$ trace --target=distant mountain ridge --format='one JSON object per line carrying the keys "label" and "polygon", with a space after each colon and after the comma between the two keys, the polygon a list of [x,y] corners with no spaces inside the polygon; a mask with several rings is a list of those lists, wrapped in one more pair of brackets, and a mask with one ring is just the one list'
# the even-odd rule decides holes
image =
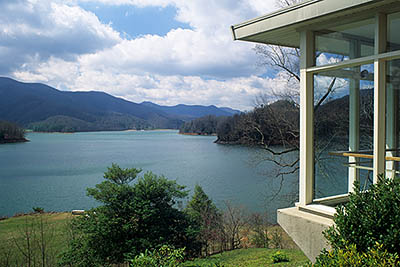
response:
{"label": "distant mountain ridge", "polygon": [[[38,131],[58,131],[65,132],[111,130],[144,129],[160,128],[177,129],[186,120],[193,119],[208,111],[210,115],[226,116],[231,114],[214,106],[207,107],[179,105],[185,108],[177,108],[160,106],[149,102],[139,104],[115,97],[103,92],[92,91],[88,92],[78,92],[60,91],[44,84],[36,83],[24,83],[16,81],[10,78],[0,77],[0,119],[15,122],[25,127]],[[199,112],[196,110],[203,110],[203,113]]]}
{"label": "distant mountain ridge", "polygon": [[222,116],[229,116],[241,113],[241,111],[228,108],[219,108],[213,105],[208,106],[196,105],[188,105],[180,104],[173,106],[164,106],[158,105],[148,101],[146,101],[141,103],[141,104],[161,111],[168,114],[176,116],[184,121],[193,120],[193,119],[209,115]]}

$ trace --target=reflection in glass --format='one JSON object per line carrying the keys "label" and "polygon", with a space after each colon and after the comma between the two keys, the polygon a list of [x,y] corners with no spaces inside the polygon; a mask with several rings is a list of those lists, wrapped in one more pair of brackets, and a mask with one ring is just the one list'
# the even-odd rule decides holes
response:
{"label": "reflection in glass", "polygon": [[350,59],[373,55],[374,51],[375,23],[375,19],[370,19],[329,28],[321,30],[315,32],[316,38],[315,40],[316,44],[316,65],[323,65],[337,62]]}
{"label": "reflection in glass", "polygon": [[314,76],[314,105],[315,153],[315,198],[344,194],[349,191],[349,177],[360,179],[362,187],[367,188],[372,181],[372,159],[367,157],[346,156],[345,152],[351,151],[371,156],[373,147],[373,99],[374,73],[373,64],[322,72]]}
{"label": "reflection in glass", "polygon": [[388,48],[387,46],[388,51],[391,51],[400,50],[400,37],[399,33],[400,25],[400,13],[396,13],[388,15]]}
{"label": "reflection in glass", "polygon": [[[399,109],[398,104],[399,106],[400,74],[400,60],[394,60],[387,63],[387,88],[386,95],[387,93],[386,110],[386,157],[399,157],[399,126],[400,122]],[[386,160],[386,175],[391,178],[393,178],[395,174],[398,174],[399,166],[399,162],[395,160],[390,160]]]}

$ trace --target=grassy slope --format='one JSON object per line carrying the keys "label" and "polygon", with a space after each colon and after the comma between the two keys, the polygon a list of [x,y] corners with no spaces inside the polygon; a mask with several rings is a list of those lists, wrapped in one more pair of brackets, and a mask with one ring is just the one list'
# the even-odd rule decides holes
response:
{"label": "grassy slope", "polygon": [[[24,230],[32,226],[32,222],[37,226],[39,219],[43,219],[44,225],[50,229],[49,234],[51,240],[49,242],[54,253],[57,254],[66,247],[67,231],[67,225],[72,216],[70,213],[48,213],[50,214],[28,215],[15,217],[0,221],[0,267],[2,260],[5,256],[6,249],[12,248],[12,258],[20,258],[21,254],[15,246],[15,242],[22,239],[24,234]],[[195,266],[201,264],[220,263],[221,266],[228,267],[244,267],[281,266],[300,266],[308,262],[304,254],[298,249],[283,249],[281,250],[289,256],[290,262],[274,264],[271,259],[271,255],[277,251],[276,249],[249,248],[247,249],[240,249],[215,255],[205,259],[197,259],[194,261],[185,262],[184,266]]]}
{"label": "grassy slope", "polygon": [[43,234],[45,241],[49,249],[47,254],[51,254],[53,259],[66,247],[67,233],[67,225],[72,215],[69,213],[44,213],[46,214],[27,215],[16,217],[14,217],[0,221],[0,267],[8,257],[12,265],[21,265],[24,257],[21,250],[18,246],[24,250],[26,237],[28,233],[32,241],[32,246],[35,247],[34,257],[38,257],[40,253],[37,249],[37,245],[33,245],[40,239],[40,224],[42,223],[44,229]]}
{"label": "grassy slope", "polygon": [[202,259],[198,259],[189,262],[185,262],[184,266],[197,266],[202,264],[206,264],[219,263],[220,266],[229,267],[252,267],[275,266],[301,266],[309,262],[305,255],[299,250],[295,249],[284,249],[280,250],[288,256],[290,261],[288,262],[276,263],[274,264],[270,256],[278,250],[276,249],[250,248],[248,249],[242,249],[231,251],[226,252],[212,256],[208,258]]}

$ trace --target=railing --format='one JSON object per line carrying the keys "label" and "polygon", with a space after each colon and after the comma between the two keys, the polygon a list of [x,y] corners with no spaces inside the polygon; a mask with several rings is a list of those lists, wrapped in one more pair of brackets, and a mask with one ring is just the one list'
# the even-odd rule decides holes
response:
{"label": "railing", "polygon": [[[359,151],[337,151],[329,152],[329,155],[338,156],[350,157],[373,160],[373,151],[369,150],[361,150]],[[361,169],[371,171],[373,171],[373,167],[363,166],[359,164],[372,164],[372,161],[356,161],[354,162],[348,162],[345,166],[357,169]],[[385,160],[388,161],[395,161],[400,162],[400,157],[396,156],[385,156]],[[395,152],[400,151],[399,149],[386,149],[386,152]],[[392,169],[387,169],[386,171],[392,172],[396,174],[400,174],[400,172]]]}

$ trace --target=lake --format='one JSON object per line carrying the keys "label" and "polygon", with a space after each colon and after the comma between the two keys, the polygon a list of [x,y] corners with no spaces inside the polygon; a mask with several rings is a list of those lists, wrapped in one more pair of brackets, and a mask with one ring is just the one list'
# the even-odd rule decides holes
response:
{"label": "lake", "polygon": [[[112,163],[116,163],[125,168],[136,167],[172,179],[192,190],[196,184],[201,185],[206,192],[221,209],[225,200],[244,207],[250,211],[267,212],[272,222],[276,220],[276,209],[292,205],[291,200],[284,198],[270,198],[280,186],[280,180],[275,177],[273,164],[266,162],[256,165],[256,160],[265,152],[260,149],[240,146],[220,145],[213,143],[216,137],[210,136],[195,136],[179,135],[177,131],[167,130],[165,131],[144,131],[98,132],[66,134],[56,133],[27,133],[27,138],[31,141],[26,143],[0,145],[0,216],[10,216],[16,213],[32,211],[32,207],[41,207],[48,211],[70,211],[74,209],[88,209],[97,205],[94,200],[86,196],[86,188],[103,181],[103,174]],[[298,177],[294,175],[286,178],[283,184],[283,194],[293,191]]]}

